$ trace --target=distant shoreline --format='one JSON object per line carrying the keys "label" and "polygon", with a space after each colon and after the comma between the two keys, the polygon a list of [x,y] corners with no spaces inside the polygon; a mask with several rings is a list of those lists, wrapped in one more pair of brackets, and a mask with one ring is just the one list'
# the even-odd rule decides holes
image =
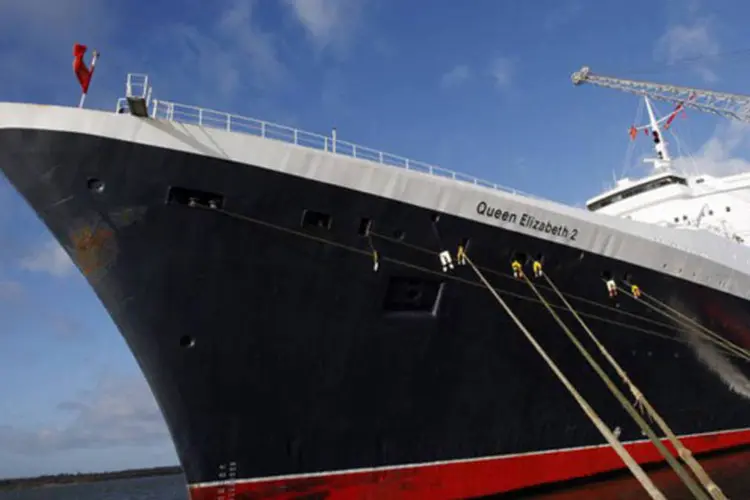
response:
{"label": "distant shoreline", "polygon": [[167,467],[161,467],[137,469],[110,472],[90,473],[59,474],[25,478],[12,478],[0,479],[0,491],[23,489],[55,485],[66,485],[88,483],[108,480],[149,477],[181,474],[182,470],[180,466],[169,466]]}

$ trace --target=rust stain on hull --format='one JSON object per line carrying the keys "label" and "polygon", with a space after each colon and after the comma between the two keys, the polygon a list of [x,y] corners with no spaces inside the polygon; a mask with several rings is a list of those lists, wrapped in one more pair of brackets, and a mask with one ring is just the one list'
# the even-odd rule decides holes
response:
{"label": "rust stain on hull", "polygon": [[105,223],[101,222],[95,224],[86,224],[71,233],[70,238],[72,245],[73,258],[84,275],[88,278],[98,278],[115,259],[117,254],[117,248],[114,231]]}

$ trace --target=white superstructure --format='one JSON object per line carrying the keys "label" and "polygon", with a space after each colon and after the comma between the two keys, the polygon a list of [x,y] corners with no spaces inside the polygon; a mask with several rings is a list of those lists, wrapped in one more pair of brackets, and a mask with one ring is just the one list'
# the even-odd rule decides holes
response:
{"label": "white superstructure", "polygon": [[[674,117],[686,107],[744,122],[750,121],[750,97],[731,94],[594,75],[586,67],[573,74],[574,84],[588,83],[642,95],[644,99],[649,119],[648,125],[630,128],[632,138],[644,131],[654,143],[655,157],[644,160],[653,164],[653,174],[639,179],[621,178],[613,188],[587,201],[586,207],[591,211],[664,226],[695,230],[706,230],[745,245],[750,244],[750,219],[746,215],[750,210],[750,172],[720,177],[705,174],[687,175],[675,170],[662,129],[669,126]],[[674,111],[659,120],[655,116],[650,98],[671,102],[677,105]]]}

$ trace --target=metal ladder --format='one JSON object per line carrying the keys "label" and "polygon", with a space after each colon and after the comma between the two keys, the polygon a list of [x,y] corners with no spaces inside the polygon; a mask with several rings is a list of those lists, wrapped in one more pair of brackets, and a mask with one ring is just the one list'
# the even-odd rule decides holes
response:
{"label": "metal ladder", "polygon": [[149,83],[149,77],[145,74],[129,73],[127,77],[126,90],[126,97],[118,99],[117,106],[117,113],[124,113],[126,104],[131,115],[144,118],[149,117],[149,108],[151,101],[152,88]]}

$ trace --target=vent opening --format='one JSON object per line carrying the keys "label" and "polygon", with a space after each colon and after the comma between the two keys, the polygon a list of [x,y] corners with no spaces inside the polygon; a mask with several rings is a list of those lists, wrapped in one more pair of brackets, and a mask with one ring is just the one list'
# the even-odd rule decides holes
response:
{"label": "vent opening", "polygon": [[167,201],[168,204],[175,204],[184,205],[192,207],[199,206],[217,209],[223,208],[224,204],[224,196],[220,194],[174,186],[168,188]]}
{"label": "vent opening", "polygon": [[317,227],[325,229],[330,229],[332,222],[332,216],[328,214],[311,210],[304,210],[302,217],[302,227]]}
{"label": "vent opening", "polygon": [[413,277],[394,276],[390,277],[383,304],[383,308],[386,312],[395,313],[423,314],[433,316],[437,314],[444,285],[442,281],[427,278]]}

